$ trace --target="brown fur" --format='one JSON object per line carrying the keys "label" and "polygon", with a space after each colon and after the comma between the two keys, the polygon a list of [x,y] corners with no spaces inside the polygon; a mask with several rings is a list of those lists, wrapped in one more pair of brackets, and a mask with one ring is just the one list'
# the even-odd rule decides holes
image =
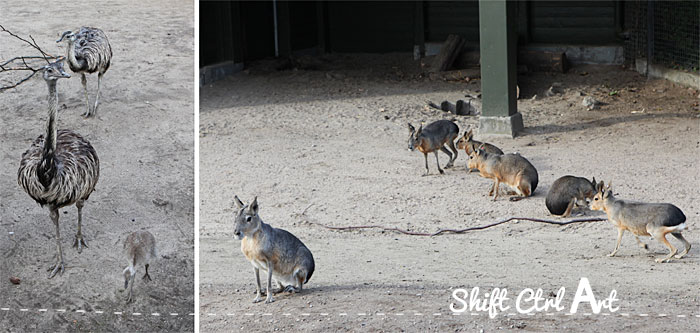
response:
{"label": "brown fur", "polygon": [[529,161],[518,154],[507,154],[501,155],[488,153],[481,147],[471,155],[467,166],[470,168],[478,169],[481,176],[487,178],[493,179],[494,183],[489,192],[489,196],[494,195],[494,201],[498,198],[500,183],[504,183],[517,190],[521,197],[511,197],[510,201],[517,201],[521,199],[532,195],[538,184],[538,175],[536,170]]}

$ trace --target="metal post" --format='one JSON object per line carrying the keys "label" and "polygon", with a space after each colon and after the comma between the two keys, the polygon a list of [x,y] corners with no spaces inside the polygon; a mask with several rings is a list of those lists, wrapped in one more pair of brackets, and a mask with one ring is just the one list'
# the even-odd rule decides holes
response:
{"label": "metal post", "polygon": [[273,14],[274,34],[275,53],[275,57],[279,57],[279,49],[278,32],[278,28],[277,7],[277,2],[276,0],[272,0],[273,6]]}

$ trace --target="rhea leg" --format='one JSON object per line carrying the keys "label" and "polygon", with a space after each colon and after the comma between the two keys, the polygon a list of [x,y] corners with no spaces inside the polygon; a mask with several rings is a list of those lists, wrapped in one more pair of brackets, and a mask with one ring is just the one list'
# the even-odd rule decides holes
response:
{"label": "rhea leg", "polygon": [[62,275],[64,271],[64,264],[62,252],[60,235],[59,220],[59,213],[57,208],[51,208],[50,212],[50,216],[55,227],[56,235],[56,241],[58,256],[56,263],[54,265],[50,266],[48,270],[52,272],[48,276],[49,279],[54,277],[59,271]]}
{"label": "rhea leg", "polygon": [[82,221],[82,209],[84,205],[84,200],[80,200],[76,202],[76,206],[78,210],[78,230],[76,234],[75,239],[73,246],[77,248],[79,254],[82,252],[82,247],[88,248],[88,246],[82,235],[81,231]]}
{"label": "rhea leg", "polygon": [[437,167],[440,174],[444,174],[444,170],[442,169],[441,168],[439,162],[438,152],[437,150],[435,151],[434,152],[436,159]]}
{"label": "rhea leg", "polygon": [[152,281],[152,280],[148,272],[149,264],[145,264],[145,273],[143,277],[141,278],[145,281]]}
{"label": "rhea leg", "polygon": [[616,256],[615,255],[619,249],[621,244],[622,237],[624,233],[624,229],[618,228],[618,236],[615,248],[612,253],[608,254],[609,258],[610,257]]}
{"label": "rhea leg", "polygon": [[93,115],[97,115],[96,114],[98,108],[100,96],[101,81],[103,74],[104,73],[99,73],[98,76],[97,92],[95,102],[93,111]]}
{"label": "rhea leg", "polygon": [[672,233],[671,233],[674,237],[684,243],[684,247],[686,248],[684,250],[681,254],[674,256],[679,259],[686,255],[689,251],[691,248],[691,244],[684,238],[680,232],[674,232]]}
{"label": "rhea leg", "polygon": [[84,89],[85,98],[86,102],[86,112],[82,115],[86,118],[91,116],[89,98],[87,87],[87,79],[85,73],[81,73],[81,82]]}

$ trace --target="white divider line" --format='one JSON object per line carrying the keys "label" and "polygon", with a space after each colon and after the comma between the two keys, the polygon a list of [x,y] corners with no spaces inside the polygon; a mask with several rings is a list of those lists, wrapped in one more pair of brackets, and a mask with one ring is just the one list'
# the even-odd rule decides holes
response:
{"label": "white divider line", "polygon": [[26,308],[20,308],[22,309],[18,309],[22,312],[27,312],[30,310]]}
{"label": "white divider line", "polygon": [[122,312],[113,312],[115,316],[116,315],[122,315]]}

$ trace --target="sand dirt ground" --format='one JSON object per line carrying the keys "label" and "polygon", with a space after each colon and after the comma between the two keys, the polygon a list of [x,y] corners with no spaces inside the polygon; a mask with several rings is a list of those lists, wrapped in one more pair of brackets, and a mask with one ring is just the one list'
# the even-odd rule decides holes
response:
{"label": "sand dirt ground", "polygon": [[[0,251],[0,325],[0,331],[192,331],[194,306],[193,111],[193,1],[158,1],[136,2],[119,0],[92,5],[70,2],[24,1],[1,5],[0,24],[24,36],[31,34],[47,52],[63,54],[64,46],[55,43],[60,33],[83,25],[101,27],[110,39],[114,54],[112,65],[104,77],[101,104],[97,118],[85,120],[79,115],[85,110],[79,75],[59,82],[59,128],[68,128],[79,132],[93,144],[101,161],[101,173],[97,188],[85,205],[83,231],[89,246],[80,255],[71,246],[77,226],[77,212],[73,205],[60,210],[61,233],[66,269],[63,275],[47,280],[46,269],[54,261],[55,236],[47,209],[39,207],[17,184],[17,173],[20,157],[34,139],[45,131],[47,87],[43,80],[36,78],[13,90],[0,92]],[[146,284],[137,278],[134,303],[126,305],[122,271],[127,263],[122,251],[122,243],[129,231],[148,230],[156,236],[160,256],[152,263],[150,272],[154,282]],[[0,34],[0,60],[35,52],[5,34]],[[92,100],[96,87],[96,78],[95,74],[88,78]],[[20,277],[21,285],[10,284],[10,276]]]}
{"label": "sand dirt ground", "polygon": [[[465,172],[466,154],[460,153],[456,167],[439,176],[430,157],[431,176],[423,177],[423,156],[407,150],[407,124],[455,118],[461,129],[478,124],[475,117],[458,117],[425,108],[426,101],[456,100],[479,91],[479,83],[429,81],[419,76],[416,64],[403,60],[411,55],[347,56],[337,55],[301,70],[274,71],[265,63],[201,89],[200,132],[200,268],[201,330],[206,331],[254,330],[309,331],[461,331],[519,329],[528,331],[583,330],[625,331],[696,330],[700,321],[698,309],[700,246],[698,228],[700,209],[697,200],[700,137],[698,91],[643,77],[617,67],[577,67],[564,74],[521,74],[522,98],[517,104],[528,129],[518,138],[488,140],[508,152],[518,151],[539,170],[540,183],[533,197],[515,203],[502,198],[495,202],[486,196],[491,181]],[[551,183],[565,173],[612,181],[619,198],[656,202],[672,202],[686,212],[688,228],[684,235],[694,246],[687,258],[662,265],[653,261],[667,251],[657,242],[646,239],[652,252],[645,253],[628,233],[616,258],[606,257],[615,245],[616,229],[607,221],[559,227],[520,221],[476,232],[427,238],[373,230],[346,232],[328,231],[307,222],[339,226],[372,224],[421,231],[482,225],[515,216],[550,218],[543,201]],[[294,233],[313,251],[317,270],[301,295],[278,295],[274,304],[252,303],[255,287],[253,269],[240,251],[240,242],[233,238],[233,194],[248,202],[257,194],[263,221]],[[564,303],[568,312],[580,277],[588,277],[598,298],[605,298],[614,288],[620,309],[611,315],[594,315],[586,305],[573,316],[551,311],[530,316],[516,313],[514,308],[491,319],[483,312],[458,316],[449,315],[453,289],[480,287],[482,295],[495,287],[507,288],[512,301],[525,288],[542,288],[546,297],[566,286]],[[581,105],[582,93],[609,104],[591,112]],[[549,98],[543,93],[555,82],[561,83],[561,92]],[[586,217],[602,217],[604,213],[585,211]]]}

